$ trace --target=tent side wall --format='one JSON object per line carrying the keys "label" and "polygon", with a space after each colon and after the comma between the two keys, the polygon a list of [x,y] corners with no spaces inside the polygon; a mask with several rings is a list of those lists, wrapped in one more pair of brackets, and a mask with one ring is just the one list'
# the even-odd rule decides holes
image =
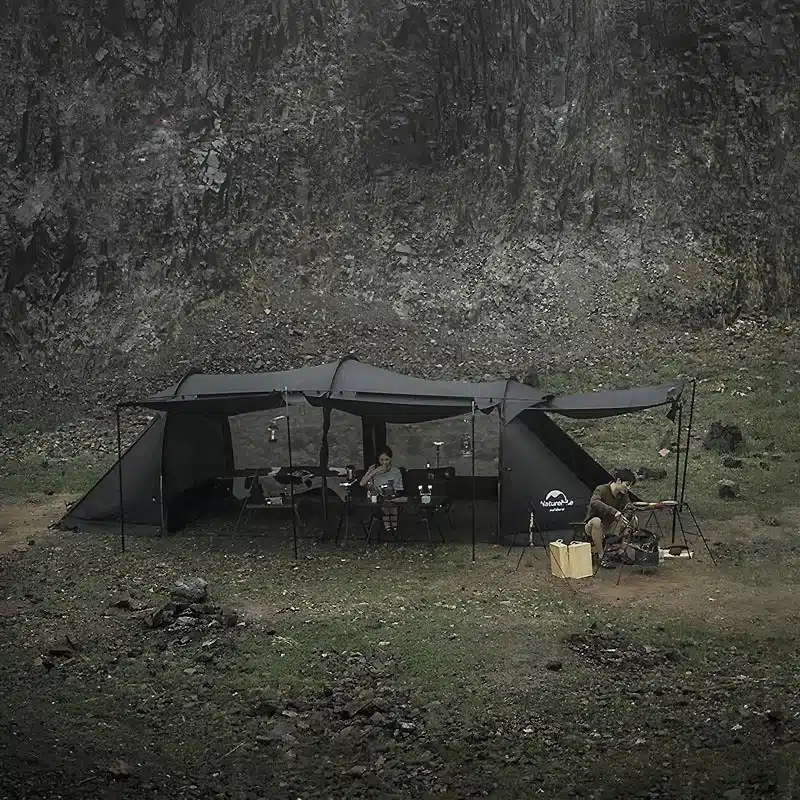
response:
{"label": "tent side wall", "polygon": [[161,527],[160,472],[161,458],[166,419],[164,415],[159,415],[123,454],[121,462],[117,461],[107,473],[78,501],[62,519],[59,524],[61,528],[80,531],[97,530],[114,530],[120,525],[119,468],[122,463],[123,494],[126,525],[157,529]]}
{"label": "tent side wall", "polygon": [[529,527],[529,506],[534,509],[538,526],[544,531],[570,531],[570,524],[582,520],[592,492],[597,485],[611,480],[610,474],[560,428],[545,412],[527,411],[520,414],[503,427],[502,435],[503,463],[501,501],[502,532],[504,537],[527,534]]}
{"label": "tent side wall", "polygon": [[[217,480],[233,475],[234,463],[229,418],[225,415],[182,414],[174,412],[167,415],[163,450],[164,502],[168,530],[177,530],[201,509],[205,502],[213,499],[214,494],[211,490]],[[125,505],[127,517],[127,498]]]}

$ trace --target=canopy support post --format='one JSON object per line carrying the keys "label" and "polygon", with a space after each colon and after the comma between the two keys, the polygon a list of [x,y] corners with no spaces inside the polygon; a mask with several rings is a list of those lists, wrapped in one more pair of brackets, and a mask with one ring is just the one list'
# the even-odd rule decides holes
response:
{"label": "canopy support post", "polygon": [[[683,400],[678,404],[677,423],[678,430],[677,435],[676,464],[675,469],[673,500],[677,502],[678,498],[679,475],[681,462],[681,443],[683,432],[682,414]],[[672,536],[671,543],[674,544],[675,542],[677,519],[677,506],[673,507],[672,528],[671,534]]]}
{"label": "canopy support post", "polygon": [[693,420],[695,404],[696,378],[692,379],[692,390],[690,402],[689,419],[687,433],[686,447],[684,453],[684,459],[682,481],[680,496],[680,508],[683,505],[685,492],[690,445],[693,424]]}
{"label": "canopy support post", "polygon": [[298,556],[297,527],[297,517],[295,505],[293,463],[291,435],[290,410],[288,388],[286,386],[284,396],[286,413],[287,435],[288,454],[289,466],[289,478],[293,539],[293,551],[294,559],[297,560]]}
{"label": "canopy support post", "polygon": [[503,467],[503,414],[502,405],[498,407],[498,474],[497,497],[497,521],[496,544],[500,544],[502,532],[502,489]]}
{"label": "canopy support post", "polygon": [[373,421],[367,417],[361,415],[363,451],[363,465],[365,470],[375,463],[377,455],[374,439],[374,430]]}
{"label": "canopy support post", "polygon": [[475,402],[473,399],[471,407],[471,461],[472,483],[472,518],[471,522],[472,554],[472,561],[475,562],[476,558],[476,486],[475,463],[475,452],[476,448],[475,437]]}
{"label": "canopy support post", "polygon": [[322,483],[322,506],[324,523],[328,522],[328,485],[327,478],[329,462],[329,451],[328,434],[331,422],[331,407],[323,407],[323,417],[322,438],[320,450],[320,467]]}
{"label": "canopy support post", "polygon": [[125,550],[124,513],[123,482],[122,469],[122,443],[121,430],[120,407],[117,403],[116,410],[117,450],[118,460],[117,464],[118,474],[118,484],[120,515],[120,527],[121,549],[124,554]]}

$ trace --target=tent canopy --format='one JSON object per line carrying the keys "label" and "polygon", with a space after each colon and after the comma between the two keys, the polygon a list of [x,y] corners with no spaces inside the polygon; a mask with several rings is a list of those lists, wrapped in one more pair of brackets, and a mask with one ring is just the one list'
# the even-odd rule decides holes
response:
{"label": "tent canopy", "polygon": [[575,417],[600,417],[631,412],[679,402],[684,385],[679,382],[623,390],[560,396],[549,394],[513,379],[502,379],[489,382],[450,381],[423,379],[373,366],[349,356],[332,363],[279,372],[236,374],[214,374],[192,373],[173,386],[145,399],[122,404],[156,410],[234,415],[253,411],[274,409],[286,404],[307,403],[391,422],[419,422],[457,416],[475,409],[488,413],[499,407],[506,423],[527,409],[547,411]]}
{"label": "tent canopy", "polygon": [[179,527],[187,515],[209,498],[234,471],[235,463],[229,417],[247,412],[280,408],[286,403],[307,403],[325,409],[319,467],[324,470],[328,465],[327,437],[331,408],[346,411],[362,417],[364,466],[373,463],[377,449],[386,441],[386,423],[413,423],[462,415],[473,410],[501,412],[501,441],[498,479],[501,493],[499,529],[527,532],[529,509],[538,507],[544,517],[540,521],[543,529],[562,530],[580,519],[594,486],[608,478],[608,473],[549,418],[553,413],[580,418],[611,416],[669,404],[674,412],[684,389],[680,381],[656,386],[579,395],[551,395],[513,379],[485,382],[445,381],[416,378],[366,364],[350,357],[328,364],[281,372],[250,374],[188,374],[178,383],[148,398],[120,405],[145,407],[162,413],[109,471],[63,518],[62,526],[81,529],[126,524],[161,530]]}

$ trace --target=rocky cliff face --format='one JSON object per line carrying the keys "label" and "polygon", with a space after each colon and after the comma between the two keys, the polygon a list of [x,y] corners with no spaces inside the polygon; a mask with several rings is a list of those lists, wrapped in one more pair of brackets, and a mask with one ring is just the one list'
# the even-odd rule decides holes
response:
{"label": "rocky cliff face", "polygon": [[800,171],[798,152],[798,20],[795,3],[766,0],[702,3],[667,0],[501,0],[495,2],[428,0],[269,0],[4,0],[2,10],[3,117],[0,121],[0,331],[9,369],[39,374],[41,363],[60,364],[82,382],[156,360],[164,376],[188,359],[203,366],[265,366],[361,345],[376,362],[403,361],[381,335],[367,341],[347,331],[354,321],[402,332],[413,360],[454,373],[470,360],[491,365],[524,342],[522,359],[564,357],[647,324],[650,317],[711,322],[747,311],[775,311],[791,306],[798,283]]}

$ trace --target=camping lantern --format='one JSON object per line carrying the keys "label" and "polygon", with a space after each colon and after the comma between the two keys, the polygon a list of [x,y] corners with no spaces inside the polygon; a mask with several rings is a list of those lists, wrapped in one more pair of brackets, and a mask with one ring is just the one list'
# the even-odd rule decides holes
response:
{"label": "camping lantern", "polygon": [[472,443],[471,436],[466,433],[461,436],[461,453],[462,457],[469,457],[472,453]]}
{"label": "camping lantern", "polygon": [[439,469],[440,465],[440,449],[444,442],[440,441],[436,441],[432,443],[436,446],[436,469]]}
{"label": "camping lantern", "polygon": [[277,436],[278,431],[277,426],[274,422],[270,422],[268,426],[268,442],[276,442],[278,437]]}

